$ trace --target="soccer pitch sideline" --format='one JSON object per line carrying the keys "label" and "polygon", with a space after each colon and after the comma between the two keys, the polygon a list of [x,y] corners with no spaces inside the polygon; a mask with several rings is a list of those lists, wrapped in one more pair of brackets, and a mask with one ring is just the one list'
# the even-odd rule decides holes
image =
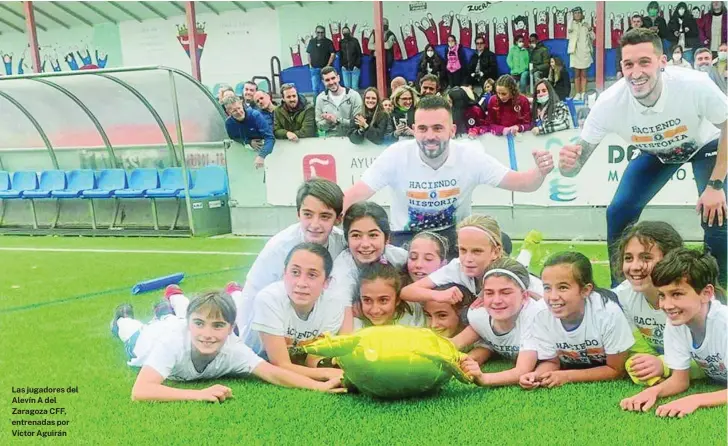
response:
{"label": "soccer pitch sideline", "polygon": [[[0,237],[0,380],[1,419],[0,444],[213,444],[226,443],[271,445],[354,444],[593,444],[726,445],[726,407],[700,410],[684,419],[658,419],[653,412],[641,414],[621,412],[618,401],[641,390],[629,381],[567,385],[558,389],[527,392],[517,387],[482,389],[452,381],[435,396],[392,402],[377,401],[361,395],[335,395],[279,388],[251,379],[217,381],[233,389],[234,398],[222,404],[193,403],[135,403],[129,398],[136,372],[126,366],[123,345],[108,332],[113,309],[121,302],[133,303],[139,320],[151,319],[153,304],[161,298],[161,291],[131,297],[130,287],[138,281],[179,272],[188,274],[181,285],[188,295],[204,289],[222,287],[230,280],[243,281],[246,273],[265,241],[261,239],[180,239]],[[609,285],[604,244],[544,244],[549,252],[576,248],[594,261],[598,284]],[[718,385],[695,383],[689,393],[717,390]],[[53,421],[53,426],[22,425],[22,420]],[[172,384],[184,388],[205,388],[209,383]],[[32,437],[13,436],[13,430],[34,432]],[[486,365],[491,370],[506,368],[506,363],[498,362]],[[40,438],[38,431],[59,435]]]}

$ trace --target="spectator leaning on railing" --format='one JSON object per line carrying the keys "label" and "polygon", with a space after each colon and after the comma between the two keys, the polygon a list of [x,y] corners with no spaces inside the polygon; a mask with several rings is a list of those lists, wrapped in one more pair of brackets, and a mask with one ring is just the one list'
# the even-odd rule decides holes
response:
{"label": "spectator leaning on railing", "polygon": [[258,106],[258,110],[272,128],[274,127],[274,111],[276,107],[271,98],[269,92],[257,91],[254,96],[254,100],[257,106]]}
{"label": "spectator leaning on railing", "polygon": [[535,135],[544,134],[548,134],[571,128],[571,116],[567,106],[559,98],[557,94],[551,85],[547,80],[542,79],[534,86],[535,92],[533,97],[532,114],[532,118],[534,125],[531,132]]}
{"label": "spectator leaning on railing", "polygon": [[355,116],[362,113],[362,99],[357,91],[340,86],[340,79],[336,71],[333,67],[328,66],[321,69],[321,74],[326,90],[318,95],[316,102],[316,123],[319,131],[326,132],[334,132],[336,136],[347,136],[354,123],[353,122]]}
{"label": "spectator leaning on railing", "polygon": [[256,84],[252,81],[247,81],[244,85],[243,95],[243,99],[247,107],[257,108],[254,98],[255,93],[256,93],[258,88]]}
{"label": "spectator leaning on railing", "polygon": [[260,168],[264,166],[264,158],[272,152],[274,145],[274,138],[272,130],[266,120],[258,111],[248,107],[244,107],[242,100],[236,97],[224,99],[223,105],[227,113],[230,115],[225,122],[226,130],[230,138],[242,144],[250,145],[252,149],[258,153],[255,159],[254,164],[256,168]]}
{"label": "spectator leaning on railing", "polygon": [[296,88],[293,84],[283,84],[281,87],[281,92],[283,99],[282,104],[274,110],[274,134],[277,139],[287,139],[296,143],[300,138],[308,138],[316,136],[316,127],[313,107],[305,102],[304,96],[298,96]]}

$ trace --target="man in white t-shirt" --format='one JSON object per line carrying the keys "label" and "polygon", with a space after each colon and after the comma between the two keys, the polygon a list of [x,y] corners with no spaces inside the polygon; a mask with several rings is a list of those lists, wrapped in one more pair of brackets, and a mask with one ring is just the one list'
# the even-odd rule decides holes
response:
{"label": "man in white t-shirt", "polygon": [[471,197],[476,186],[483,184],[513,191],[530,192],[539,189],[546,175],[553,169],[553,159],[548,151],[535,150],[533,155],[538,167],[524,172],[512,171],[487,154],[484,148],[477,148],[472,145],[453,140],[456,128],[453,122],[451,107],[442,96],[429,96],[422,99],[417,106],[414,125],[415,139],[399,142],[386,149],[365,172],[360,180],[345,192],[344,209],[357,202],[367,200],[377,192],[387,186],[392,187],[393,195],[391,210],[392,243],[397,245],[408,241],[417,233],[424,230],[442,231],[453,243],[455,239],[454,228],[458,221],[471,214]]}
{"label": "man in white t-shirt", "polygon": [[[608,244],[611,258],[618,239],[629,224],[637,220],[646,205],[672,177],[684,163],[691,162],[700,197],[697,204],[698,211],[702,209],[702,222],[705,233],[704,241],[718,260],[721,273],[721,282],[725,284],[726,264],[726,178],[728,135],[728,100],[704,73],[668,67],[660,38],[652,30],[639,28],[625,33],[621,41],[623,78],[600,95],[585,123],[579,141],[560,150],[559,169],[564,176],[575,176],[607,134],[616,133],[642,153],[629,162],[607,212]],[[614,277],[612,287],[619,283]]]}

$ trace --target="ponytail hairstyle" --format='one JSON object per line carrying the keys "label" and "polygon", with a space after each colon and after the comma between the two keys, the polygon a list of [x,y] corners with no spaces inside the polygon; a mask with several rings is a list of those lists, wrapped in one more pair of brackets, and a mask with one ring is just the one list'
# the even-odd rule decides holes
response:
{"label": "ponytail hairstyle", "polygon": [[[503,277],[508,279],[524,291],[528,291],[530,284],[530,275],[525,267],[516,260],[509,257],[503,257],[491,263],[486,269],[483,278],[483,283],[487,277]],[[517,280],[515,280],[513,276],[517,277],[520,282],[519,284]]]}
{"label": "ponytail hairstyle", "polygon": [[684,248],[679,248],[671,251],[659,262],[655,266],[651,274],[652,281],[655,287],[665,286],[679,281],[683,278],[698,294],[707,286],[712,285],[715,289],[715,297],[724,304],[726,300],[726,292],[718,286],[719,268],[716,260],[710,253]]}
{"label": "ponytail hairstyle", "polygon": [[462,220],[457,226],[458,231],[466,227],[474,227],[484,231],[494,248],[498,250],[502,253],[503,251],[501,231],[497,222],[493,217],[473,214]]}
{"label": "ponytail hairstyle", "polygon": [[591,284],[594,292],[600,295],[605,306],[610,300],[621,307],[615,293],[607,289],[597,287],[593,277],[593,270],[590,260],[584,254],[573,251],[567,251],[551,255],[546,261],[544,265],[544,269],[548,267],[560,265],[570,265],[575,282],[582,288]]}
{"label": "ponytail hairstyle", "polygon": [[679,233],[668,223],[660,221],[644,221],[630,225],[626,228],[618,242],[612,261],[612,269],[620,280],[624,280],[623,266],[625,250],[628,243],[635,237],[647,250],[654,244],[662,253],[663,257],[673,250],[683,247],[683,240]]}
{"label": "ponytail hairstyle", "polygon": [[[399,297],[402,287],[402,277],[399,271],[391,264],[379,262],[364,266],[360,271],[357,287],[357,304],[361,306],[361,287],[364,282],[370,282],[378,279],[382,279],[390,283],[394,289],[396,298],[395,310],[393,320],[399,320],[405,313],[412,314],[412,310],[408,304]],[[371,326],[371,322],[365,316],[363,319],[365,326]]]}

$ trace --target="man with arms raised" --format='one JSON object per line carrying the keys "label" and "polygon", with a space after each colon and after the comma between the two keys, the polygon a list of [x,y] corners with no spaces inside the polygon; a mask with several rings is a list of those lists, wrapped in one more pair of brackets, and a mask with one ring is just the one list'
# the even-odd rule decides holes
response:
{"label": "man with arms raised", "polygon": [[379,190],[389,185],[393,191],[393,201],[391,206],[392,244],[401,244],[408,241],[417,233],[424,230],[441,232],[451,240],[451,246],[455,247],[455,224],[471,213],[471,196],[476,186],[484,184],[512,191],[530,192],[538,189],[554,166],[551,154],[547,151],[533,151],[537,168],[522,172],[512,171],[487,154],[483,148],[476,145],[453,140],[456,130],[453,120],[451,108],[446,99],[440,96],[426,96],[420,101],[415,112],[414,132],[415,139],[396,143],[383,152],[352,187],[345,192],[344,209],[356,202],[367,200]]}
{"label": "man with arms raised", "polygon": [[691,161],[699,196],[696,210],[702,213],[702,225],[705,232],[704,241],[719,262],[721,283],[725,283],[726,261],[726,164],[728,103],[725,95],[702,73],[689,70],[668,67],[660,38],[652,30],[640,28],[625,33],[621,40],[623,77],[601,95],[589,114],[578,142],[560,149],[559,167],[562,174],[569,177],[577,175],[603,138],[610,133],[617,134],[640,150],[641,154],[629,162],[607,212],[607,228],[610,257],[623,230],[631,223],[639,219],[642,210],[684,163]]}

